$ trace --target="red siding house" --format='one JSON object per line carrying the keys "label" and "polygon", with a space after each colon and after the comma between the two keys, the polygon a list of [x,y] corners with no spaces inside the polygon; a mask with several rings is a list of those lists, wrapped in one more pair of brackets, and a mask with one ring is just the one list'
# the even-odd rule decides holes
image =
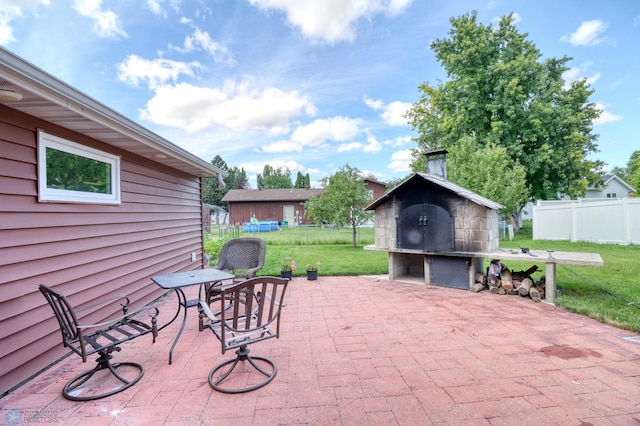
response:
{"label": "red siding house", "polygon": [[[171,143],[0,47],[0,394],[11,389],[68,353],[62,346],[58,324],[37,285],[44,284],[64,293],[80,308],[104,297],[129,294],[133,307],[139,307],[163,293],[149,278],[156,274],[203,268],[201,177],[220,176],[221,170]],[[73,165],[77,161],[88,175],[80,179]],[[105,318],[114,312],[92,313],[92,318]]]}
{"label": "red siding house", "polygon": [[251,220],[255,216],[260,221],[273,220],[281,223],[286,221],[288,226],[297,226],[308,221],[304,216],[304,203],[312,197],[322,194],[322,189],[306,189],[293,188],[289,189],[233,189],[229,190],[222,200],[229,203],[229,224],[242,224]]}
{"label": "red siding house", "polygon": [[[258,189],[254,190],[240,189],[230,189],[221,200],[229,203],[230,224],[242,224],[251,220],[254,216],[260,221],[274,220],[280,223],[286,222],[288,226],[296,226],[307,223],[308,219],[305,215],[304,203],[311,198],[322,194],[323,189],[307,189],[291,188],[289,189]],[[385,194],[386,184],[370,178],[363,179],[370,193],[371,202]]]}
{"label": "red siding house", "polygon": [[371,178],[365,178],[364,181],[370,194],[370,201],[376,200],[384,195],[386,188],[386,184]]}

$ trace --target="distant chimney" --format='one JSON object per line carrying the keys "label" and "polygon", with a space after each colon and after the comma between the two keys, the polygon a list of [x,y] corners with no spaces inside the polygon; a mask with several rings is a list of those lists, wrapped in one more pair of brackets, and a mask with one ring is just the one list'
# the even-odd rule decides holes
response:
{"label": "distant chimney", "polygon": [[446,179],[446,155],[448,151],[444,149],[440,149],[442,150],[437,150],[426,152],[424,154],[426,158],[426,173],[436,175]]}

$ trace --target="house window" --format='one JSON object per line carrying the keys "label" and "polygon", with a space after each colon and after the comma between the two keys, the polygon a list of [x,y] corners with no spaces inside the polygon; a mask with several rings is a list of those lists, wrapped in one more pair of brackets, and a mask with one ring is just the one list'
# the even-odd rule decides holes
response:
{"label": "house window", "polygon": [[616,198],[616,193],[607,193],[607,198]]}
{"label": "house window", "polygon": [[374,198],[374,191],[370,189],[367,192],[367,200],[373,200]]}
{"label": "house window", "polygon": [[44,202],[54,201],[76,203],[117,204],[121,203],[120,186],[120,157],[97,150],[39,131],[38,136],[38,185],[39,201]]}

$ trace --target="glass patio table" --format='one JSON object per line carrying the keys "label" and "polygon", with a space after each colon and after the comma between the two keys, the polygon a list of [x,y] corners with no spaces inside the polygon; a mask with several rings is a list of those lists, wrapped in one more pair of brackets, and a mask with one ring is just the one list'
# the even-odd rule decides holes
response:
{"label": "glass patio table", "polygon": [[[151,276],[151,280],[163,289],[174,290],[178,298],[178,309],[174,317],[168,323],[161,327],[161,329],[165,328],[176,320],[182,308],[184,312],[182,323],[171,347],[169,357],[169,364],[172,364],[172,353],[185,327],[188,308],[199,306],[200,298],[202,296],[203,285],[209,283],[214,283],[229,279],[233,279],[235,275],[212,268],[203,269]],[[187,300],[183,288],[196,285],[201,286],[198,299]]]}

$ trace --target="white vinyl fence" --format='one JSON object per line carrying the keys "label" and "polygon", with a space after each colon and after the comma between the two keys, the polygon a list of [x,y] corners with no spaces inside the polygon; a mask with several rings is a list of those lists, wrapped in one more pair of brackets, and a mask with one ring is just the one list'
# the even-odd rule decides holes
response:
{"label": "white vinyl fence", "polygon": [[538,201],[533,208],[533,240],[559,240],[604,243],[625,245],[640,244],[640,198],[615,198],[611,199],[590,199],[547,201]]}

